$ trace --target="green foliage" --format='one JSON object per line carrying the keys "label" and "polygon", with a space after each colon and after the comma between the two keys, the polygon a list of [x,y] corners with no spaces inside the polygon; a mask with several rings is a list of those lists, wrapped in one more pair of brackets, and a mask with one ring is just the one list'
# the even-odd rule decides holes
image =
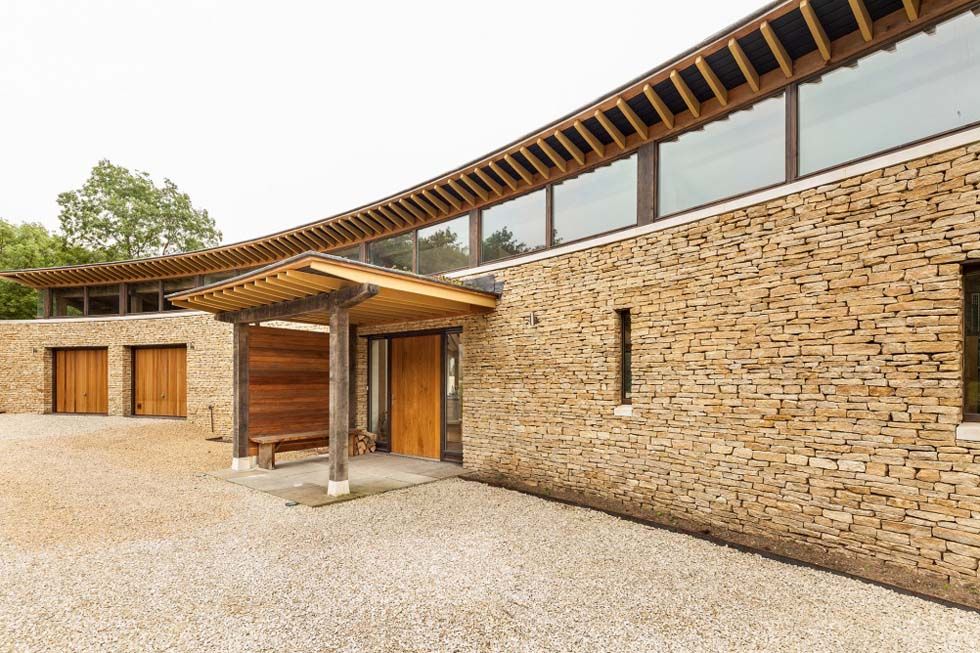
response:
{"label": "green foliage", "polygon": [[516,241],[514,233],[507,227],[502,227],[485,238],[482,244],[482,258],[486,261],[491,261],[506,257],[528,252],[530,249],[525,243]]}
{"label": "green foliage", "polygon": [[419,255],[419,271],[423,274],[434,274],[465,267],[469,260],[467,243],[461,243],[456,232],[450,227],[438,230],[425,237],[419,237],[418,241]]}
{"label": "green foliage", "polygon": [[[45,227],[37,223],[13,224],[0,218],[0,270],[5,270],[56,266],[92,262],[92,255],[81,248],[68,246],[63,237],[49,232]],[[36,316],[38,295],[36,290],[11,282],[0,281],[0,319],[28,319]]]}
{"label": "green foliage", "polygon": [[60,219],[62,231],[70,244],[90,250],[101,260],[119,260],[171,254],[217,245],[222,236],[206,210],[195,210],[187,193],[182,193],[172,181],[165,179],[162,187],[156,186],[146,172],[132,171],[103,159],[93,169],[90,177],[80,189],[61,193],[57,201],[61,208]]}
{"label": "green foliage", "polygon": [[411,234],[405,234],[370,243],[371,260],[380,266],[400,270],[411,271],[412,267],[413,246]]}

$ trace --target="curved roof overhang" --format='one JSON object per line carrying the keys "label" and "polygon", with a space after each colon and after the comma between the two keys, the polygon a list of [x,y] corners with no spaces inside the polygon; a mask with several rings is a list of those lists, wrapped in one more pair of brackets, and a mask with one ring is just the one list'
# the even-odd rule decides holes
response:
{"label": "curved roof overhang", "polygon": [[257,239],[182,254],[100,264],[0,272],[0,276],[32,287],[53,287],[178,277],[264,265],[305,251],[333,251],[385,235],[403,232],[493,204],[627,155],[647,143],[662,140],[782,90],[786,86],[882,46],[972,4],[974,0],[793,0],[772,3],[682,54],[579,109],[495,151],[444,174],[376,202],[337,215]]}
{"label": "curved roof overhang", "polygon": [[331,304],[341,293],[348,293],[350,322],[361,326],[454,317],[490,312],[498,302],[498,294],[439,279],[393,270],[314,252],[306,252],[269,266],[226,280],[166,296],[172,303],[181,307],[214,313],[219,320],[234,322],[254,322],[282,320],[321,324],[328,323]]}

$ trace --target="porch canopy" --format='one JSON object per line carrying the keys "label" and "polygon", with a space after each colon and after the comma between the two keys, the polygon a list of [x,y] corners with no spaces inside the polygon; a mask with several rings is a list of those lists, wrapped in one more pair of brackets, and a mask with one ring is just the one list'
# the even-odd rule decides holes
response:
{"label": "porch canopy", "polygon": [[355,357],[350,354],[358,326],[426,320],[490,312],[496,307],[498,296],[493,292],[435,278],[383,268],[316,252],[307,252],[229,279],[166,296],[176,306],[214,313],[217,320],[234,324],[234,456],[236,465],[246,465],[249,460],[249,382],[248,343],[250,326],[266,321],[281,320],[329,325],[329,390],[328,405],[330,464],[328,494],[336,495],[349,493],[347,462],[349,429],[354,426],[350,378],[356,378]]}

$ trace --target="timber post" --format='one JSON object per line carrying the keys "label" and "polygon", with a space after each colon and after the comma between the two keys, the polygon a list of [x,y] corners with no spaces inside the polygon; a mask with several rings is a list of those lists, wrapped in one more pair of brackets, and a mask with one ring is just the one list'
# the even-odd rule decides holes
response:
{"label": "timber post", "polygon": [[329,325],[329,355],[330,361],[329,384],[329,461],[328,496],[341,496],[349,493],[348,466],[348,434],[350,422],[349,411],[350,363],[349,346],[350,342],[349,309],[341,305],[330,312]]}
{"label": "timber post", "polygon": [[249,355],[248,357],[250,326],[246,323],[234,323],[233,328],[233,454],[232,468],[236,470],[247,470],[253,467],[252,460],[249,454],[248,424],[249,408]]}
{"label": "timber post", "polygon": [[357,325],[349,325],[349,347],[348,351],[349,361],[349,374],[348,383],[349,387],[348,396],[349,418],[349,430],[355,430],[357,427],[357,385],[358,381],[357,370],[358,347],[357,340]]}

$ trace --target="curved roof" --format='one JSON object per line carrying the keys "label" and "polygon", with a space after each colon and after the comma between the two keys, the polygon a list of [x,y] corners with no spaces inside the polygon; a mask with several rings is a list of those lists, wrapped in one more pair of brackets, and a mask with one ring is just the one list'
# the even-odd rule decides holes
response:
{"label": "curved roof", "polygon": [[377,201],[340,214],[251,240],[186,253],[135,260],[65,267],[0,272],[0,277],[36,287],[52,287],[178,277],[265,265],[306,251],[334,251],[385,235],[402,232],[472,211],[576,174],[633,152],[645,144],[667,138],[781,90],[786,86],[882,45],[970,4],[973,0],[934,0],[921,4],[916,0],[791,0],[772,3],[687,51],[575,111],[496,150],[444,174]]}

